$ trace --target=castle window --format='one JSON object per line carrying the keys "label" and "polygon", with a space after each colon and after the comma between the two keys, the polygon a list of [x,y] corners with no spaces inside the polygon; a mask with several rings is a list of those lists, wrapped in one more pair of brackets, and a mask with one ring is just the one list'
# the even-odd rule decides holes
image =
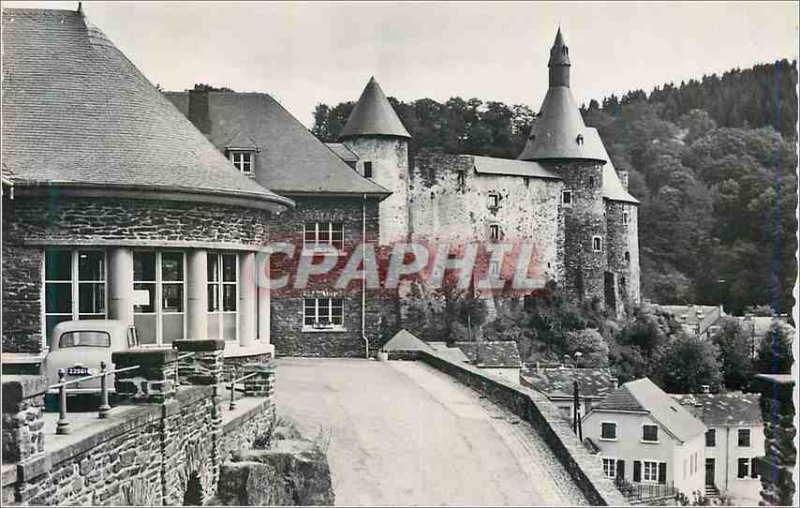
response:
{"label": "castle window", "polygon": [[602,240],[600,236],[594,236],[592,239],[592,248],[594,252],[600,252],[602,249]]}
{"label": "castle window", "polygon": [[570,191],[566,190],[562,192],[562,204],[564,208],[572,208],[573,204],[573,196],[572,191]]}
{"label": "castle window", "polygon": [[589,180],[589,185],[590,187],[594,187],[595,183],[594,177],[590,177]]}
{"label": "castle window", "polygon": [[491,224],[489,227],[489,235],[491,240],[495,241],[500,239],[501,235],[501,228],[499,224]]}
{"label": "castle window", "polygon": [[488,208],[491,209],[495,209],[499,208],[499,201],[500,197],[499,194],[495,193],[490,193],[488,196]]}
{"label": "castle window", "polygon": [[363,164],[363,176],[366,178],[372,178],[373,176],[373,165],[371,161],[365,161]]}
{"label": "castle window", "polygon": [[465,189],[466,183],[466,172],[464,171],[459,171],[457,175],[457,188],[462,191]]}
{"label": "castle window", "polygon": [[627,264],[628,263],[630,262],[630,252],[628,251],[626,251],[624,255],[624,258]]}
{"label": "castle window", "polygon": [[629,221],[629,215],[627,211],[623,211],[622,220],[623,225],[628,225]]}
{"label": "castle window", "polygon": [[253,152],[247,151],[230,151],[230,159],[235,167],[244,174],[251,175],[253,174],[253,162],[254,156]]}
{"label": "castle window", "polygon": [[343,249],[344,232],[343,223],[321,222],[312,222],[304,224],[304,249],[322,249],[332,247],[339,250]]}
{"label": "castle window", "polygon": [[582,134],[578,134],[578,135],[576,138],[576,143],[580,146],[584,144],[584,138]]}
{"label": "castle window", "polygon": [[318,330],[343,330],[343,299],[339,298],[304,298],[303,313],[303,331]]}

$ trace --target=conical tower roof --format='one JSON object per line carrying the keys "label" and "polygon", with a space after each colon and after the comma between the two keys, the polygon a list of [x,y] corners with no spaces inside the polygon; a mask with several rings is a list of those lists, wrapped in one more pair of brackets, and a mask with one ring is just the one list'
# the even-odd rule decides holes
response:
{"label": "conical tower roof", "polygon": [[346,124],[340,135],[340,138],[375,135],[409,138],[411,137],[386,97],[376,79],[372,77],[366,86],[353,110],[350,115]]}
{"label": "conical tower roof", "polygon": [[522,152],[518,158],[522,160],[585,159],[605,162],[607,158],[601,142],[595,142],[584,122],[569,86],[569,70],[570,64],[568,48],[559,29],[551,49],[549,62],[550,76],[549,88],[532,128],[531,134]]}

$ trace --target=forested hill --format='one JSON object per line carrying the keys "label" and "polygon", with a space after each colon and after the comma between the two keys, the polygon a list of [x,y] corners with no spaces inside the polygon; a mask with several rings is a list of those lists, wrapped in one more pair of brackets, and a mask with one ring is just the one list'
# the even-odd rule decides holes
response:
{"label": "forested hill", "polygon": [[[670,83],[648,93],[638,90],[592,102],[582,110],[586,123],[598,129],[616,167],[630,171],[630,192],[640,200],[640,244],[643,296],[659,303],[724,303],[727,311],[740,313],[749,305],[773,305],[780,312],[790,312],[793,304],[792,291],[798,271],[795,263],[797,186],[795,145],[797,114],[797,62],[785,61],[709,76],[676,86]],[[443,103],[425,98],[406,103],[389,98],[413,138],[410,149],[431,148],[449,152],[515,158],[522,149],[535,114],[530,106],[455,97]],[[316,106],[313,132],[324,141],[336,140],[353,106],[353,102]],[[773,289],[773,270],[781,284]]]}

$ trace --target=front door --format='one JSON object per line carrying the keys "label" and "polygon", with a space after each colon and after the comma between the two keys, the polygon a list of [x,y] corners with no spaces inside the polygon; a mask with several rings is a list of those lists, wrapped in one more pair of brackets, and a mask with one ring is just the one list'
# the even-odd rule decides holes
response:
{"label": "front door", "polygon": [[711,458],[707,458],[705,461],[705,485],[715,485],[715,459]]}

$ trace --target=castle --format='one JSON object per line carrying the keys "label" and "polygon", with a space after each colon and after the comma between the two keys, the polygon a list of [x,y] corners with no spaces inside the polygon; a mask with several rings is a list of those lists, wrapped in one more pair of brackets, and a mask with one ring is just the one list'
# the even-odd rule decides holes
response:
{"label": "castle", "polygon": [[549,88],[524,149],[516,160],[422,151],[409,160],[408,141],[410,137],[375,79],[370,79],[341,134],[341,145],[330,145],[348,162],[363,176],[392,192],[379,205],[380,239],[383,244],[399,241],[500,242],[509,243],[530,242],[535,246],[534,261],[542,284],[555,279],[573,302],[594,301],[619,315],[640,301],[640,279],[637,212],[638,201],[627,192],[627,173],[615,170],[596,130],[585,125],[570,89],[570,54],[559,29],[549,55]]}

